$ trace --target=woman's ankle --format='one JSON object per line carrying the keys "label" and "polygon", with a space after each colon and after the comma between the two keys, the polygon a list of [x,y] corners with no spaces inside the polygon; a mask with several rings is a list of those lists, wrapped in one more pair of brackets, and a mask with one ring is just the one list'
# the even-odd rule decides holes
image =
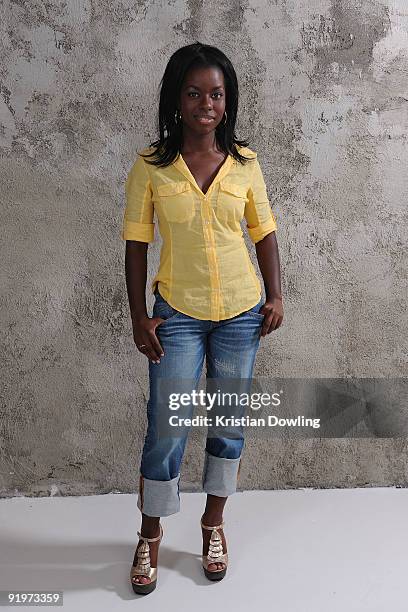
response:
{"label": "woman's ankle", "polygon": [[151,517],[144,514],[142,518],[141,531],[142,535],[149,538],[153,537],[157,537],[160,533],[160,517]]}
{"label": "woman's ankle", "polygon": [[216,526],[220,525],[223,521],[223,515],[218,513],[210,512],[204,512],[204,513],[201,518],[202,522],[207,526]]}

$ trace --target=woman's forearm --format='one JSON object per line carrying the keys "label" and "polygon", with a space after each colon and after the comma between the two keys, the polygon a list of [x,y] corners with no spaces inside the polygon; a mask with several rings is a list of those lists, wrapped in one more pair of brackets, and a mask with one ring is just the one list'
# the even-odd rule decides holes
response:
{"label": "woman's forearm", "polygon": [[259,266],[264,282],[266,296],[266,300],[270,300],[274,298],[282,299],[281,284],[279,251],[276,236],[276,232],[272,232],[255,244],[256,252]]}
{"label": "woman's forearm", "polygon": [[146,301],[147,259],[147,251],[148,243],[136,241],[126,241],[125,264],[126,282],[130,311],[133,324],[147,316]]}

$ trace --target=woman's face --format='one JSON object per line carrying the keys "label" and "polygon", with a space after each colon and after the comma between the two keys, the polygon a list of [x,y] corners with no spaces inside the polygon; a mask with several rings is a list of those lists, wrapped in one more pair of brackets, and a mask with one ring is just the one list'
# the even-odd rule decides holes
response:
{"label": "woman's face", "polygon": [[201,68],[194,68],[187,72],[180,93],[180,111],[182,116],[183,128],[186,128],[201,135],[214,131],[216,127],[223,119],[226,104],[225,95],[225,85],[223,72],[217,67],[203,67]]}

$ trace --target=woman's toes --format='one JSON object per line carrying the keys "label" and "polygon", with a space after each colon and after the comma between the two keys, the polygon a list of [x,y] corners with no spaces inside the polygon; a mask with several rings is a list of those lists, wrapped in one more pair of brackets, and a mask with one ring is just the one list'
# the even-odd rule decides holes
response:
{"label": "woman's toes", "polygon": [[209,566],[208,567],[209,571],[213,571],[220,570],[224,568],[224,564],[222,563],[211,563],[207,565]]}
{"label": "woman's toes", "polygon": [[149,582],[150,581],[148,577],[144,576],[138,576],[134,578],[134,582],[137,584],[145,584]]}

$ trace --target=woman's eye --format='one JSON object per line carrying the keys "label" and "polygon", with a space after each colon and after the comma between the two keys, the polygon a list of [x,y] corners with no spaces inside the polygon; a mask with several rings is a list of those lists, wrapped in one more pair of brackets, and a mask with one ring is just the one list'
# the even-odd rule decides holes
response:
{"label": "woman's eye", "polygon": [[[192,96],[199,95],[198,92],[190,92],[189,91],[188,96]],[[215,94],[212,94],[216,96],[222,97],[222,93],[220,92],[215,92]]]}

